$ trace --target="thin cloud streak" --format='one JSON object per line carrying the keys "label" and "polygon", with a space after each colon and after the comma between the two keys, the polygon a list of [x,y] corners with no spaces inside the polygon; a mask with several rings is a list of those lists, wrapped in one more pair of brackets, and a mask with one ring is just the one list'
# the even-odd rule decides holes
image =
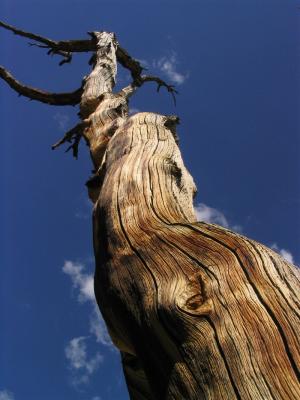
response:
{"label": "thin cloud streak", "polygon": [[78,294],[77,298],[79,303],[88,302],[92,307],[89,318],[89,330],[91,334],[93,334],[97,342],[112,349],[114,349],[112,342],[109,335],[104,321],[99,311],[98,306],[95,299],[94,290],[94,279],[92,274],[88,274],[84,273],[85,267],[83,264],[70,261],[65,261],[63,268],[63,272],[68,275],[71,279],[73,288],[77,290]]}
{"label": "thin cloud streak", "polygon": [[210,207],[203,203],[199,203],[195,208],[195,212],[196,216],[199,221],[203,221],[209,223],[217,224],[222,226],[229,229],[229,225],[228,221],[225,216],[222,212],[214,208]]}
{"label": "thin cloud streak", "polygon": [[53,117],[56,122],[57,122],[58,126],[61,131],[65,131],[67,129],[70,119],[70,117],[66,114],[61,112],[57,112]]}
{"label": "thin cloud streak", "polygon": [[97,342],[114,350],[115,348],[111,340],[109,335],[104,321],[99,311],[98,306],[96,303],[94,303],[93,310],[90,315],[89,320],[89,329],[90,333],[94,335]]}
{"label": "thin cloud streak", "polygon": [[83,272],[84,268],[84,265],[70,261],[66,261],[63,267],[63,272],[70,276],[73,286],[73,288],[78,289],[78,299],[80,302],[84,302],[88,300],[95,300],[93,284],[93,279],[92,275],[86,274]]}
{"label": "thin cloud streak", "polygon": [[83,383],[87,383],[89,380],[89,378],[96,370],[103,361],[103,357],[100,353],[96,353],[94,357],[88,357],[87,351],[86,340],[87,338],[82,336],[71,339],[67,346],[65,348],[65,355],[69,363],[70,368],[72,369],[75,374],[72,381],[73,384],[76,385]]}
{"label": "thin cloud streak", "polygon": [[270,247],[279,254],[288,262],[292,264],[294,264],[294,258],[292,254],[289,250],[283,248],[279,248],[279,246],[275,243],[273,243]]}
{"label": "thin cloud streak", "polygon": [[176,84],[179,85],[183,84],[188,77],[187,73],[185,75],[181,73],[177,70],[177,65],[178,63],[177,54],[174,52],[168,57],[165,56],[161,58],[156,62],[156,66],[166,75],[171,82]]}
{"label": "thin cloud streak", "polygon": [[228,229],[230,229],[237,232],[242,232],[242,228],[240,225],[234,224],[236,225],[231,225],[228,220],[225,216],[221,211],[207,205],[203,203],[199,203],[194,207],[196,216],[199,221],[220,225]]}
{"label": "thin cloud streak", "polygon": [[0,393],[0,400],[14,400],[15,398],[13,393],[7,390],[1,390]]}
{"label": "thin cloud streak", "polygon": [[141,111],[137,108],[130,108],[129,110],[129,114],[130,116],[140,112]]}
{"label": "thin cloud streak", "polygon": [[169,55],[165,55],[158,59],[153,60],[151,63],[146,60],[139,60],[142,66],[148,70],[152,68],[156,69],[163,73],[167,78],[172,83],[179,85],[183,84],[188,78],[188,74],[186,73],[179,72],[178,67],[179,63],[177,53],[172,50]]}

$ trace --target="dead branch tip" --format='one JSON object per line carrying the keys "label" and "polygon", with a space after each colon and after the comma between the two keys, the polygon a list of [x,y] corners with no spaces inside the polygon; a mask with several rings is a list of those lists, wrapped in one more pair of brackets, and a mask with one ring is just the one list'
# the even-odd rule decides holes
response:
{"label": "dead branch tip", "polygon": [[82,138],[84,129],[88,126],[86,121],[81,121],[83,122],[80,122],[74,127],[65,134],[62,139],[61,139],[50,147],[54,150],[63,144],[67,142],[71,143],[71,145],[67,148],[65,152],[70,152],[68,151],[72,150],[73,155],[77,160],[78,156],[78,149],[81,138]]}
{"label": "dead branch tip", "polygon": [[59,106],[66,105],[75,105],[80,102],[82,91],[82,87],[73,92],[65,93],[54,93],[48,92],[28,86],[23,84],[13,77],[13,75],[7,70],[4,67],[0,66],[0,76],[11,88],[17,92],[19,96],[23,95],[31,100],[35,100],[51,105],[55,105]]}

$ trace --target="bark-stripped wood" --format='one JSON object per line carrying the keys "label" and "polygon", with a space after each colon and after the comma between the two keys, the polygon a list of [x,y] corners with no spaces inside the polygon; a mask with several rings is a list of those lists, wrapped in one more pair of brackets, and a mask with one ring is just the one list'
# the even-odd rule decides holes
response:
{"label": "bark-stripped wood", "polygon": [[84,80],[80,106],[82,121],[53,147],[82,136],[88,141],[96,173],[87,183],[90,197],[94,203],[93,220],[96,267],[95,278],[95,295],[113,341],[121,353],[123,368],[131,399],[138,400],[182,399],[241,400],[298,400],[300,396],[299,373],[300,360],[299,299],[299,270],[271,250],[256,242],[219,226],[196,221],[192,202],[196,191],[194,181],[183,164],[176,134],[177,117],[144,112],[128,117],[128,98],[144,81],[153,80],[159,83],[159,78],[148,79],[135,70],[136,66],[128,54],[128,67],[135,76],[133,84],[118,93],[112,93],[115,80],[118,45],[113,34],[97,31],[91,36],[97,41],[92,73]]}
{"label": "bark-stripped wood", "polygon": [[[183,164],[172,132],[165,125],[166,117],[149,113],[140,113],[126,119],[110,140],[106,151],[105,176],[94,210],[94,244],[97,265],[95,283],[97,299],[116,345],[138,365],[137,380],[143,372],[152,391],[144,398],[163,399],[300,399],[299,374],[299,290],[298,271],[272,251],[257,243],[220,227],[196,222],[192,209],[193,183]],[[132,386],[132,398],[140,399],[134,372],[126,373],[129,391]],[[129,369],[124,356],[125,372]]]}

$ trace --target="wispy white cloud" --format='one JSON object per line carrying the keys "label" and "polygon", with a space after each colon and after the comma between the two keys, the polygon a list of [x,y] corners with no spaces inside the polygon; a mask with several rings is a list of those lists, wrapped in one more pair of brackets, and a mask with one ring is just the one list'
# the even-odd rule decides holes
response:
{"label": "wispy white cloud", "polygon": [[77,385],[81,383],[87,383],[90,377],[96,370],[103,361],[103,356],[97,352],[94,357],[89,357],[87,353],[86,337],[76,337],[71,340],[65,348],[65,355],[69,363],[70,368],[72,369],[75,374],[72,381],[73,384]]}
{"label": "wispy white cloud", "polygon": [[7,390],[1,390],[0,393],[0,400],[14,400],[15,398],[12,392],[11,392]]}
{"label": "wispy white cloud", "polygon": [[96,302],[95,301],[93,308],[93,310],[90,315],[89,322],[89,329],[90,333],[94,335],[97,342],[109,347],[114,350],[114,347],[111,340],[109,335],[104,321],[98,309]]}
{"label": "wispy white cloud", "polygon": [[169,51],[168,54],[164,55],[160,58],[149,61],[145,59],[138,59],[142,67],[147,70],[156,69],[163,73],[172,83],[179,85],[184,83],[189,76],[189,74],[180,72],[178,69],[179,64],[180,64],[177,53],[174,51]]}
{"label": "wispy white cloud", "polygon": [[79,219],[86,220],[91,219],[92,211],[93,207],[93,203],[86,197],[86,193],[84,193],[84,196],[80,196],[79,198],[77,211],[75,213],[75,217]]}
{"label": "wispy white cloud", "polygon": [[83,264],[70,261],[65,261],[63,268],[63,272],[68,275],[71,279],[73,287],[78,293],[77,299],[81,303],[88,301],[91,306],[91,310],[89,318],[89,330],[91,334],[93,334],[97,342],[109,347],[113,349],[113,345],[107,331],[106,326],[100,313],[95,299],[94,290],[94,279],[92,274],[85,273],[85,267]]}
{"label": "wispy white cloud", "polygon": [[57,112],[53,117],[56,122],[57,122],[58,126],[61,131],[65,131],[67,129],[70,119],[70,117],[66,114],[61,112]]}
{"label": "wispy white cloud", "polygon": [[78,289],[78,301],[83,302],[89,300],[94,300],[95,298],[94,294],[93,281],[93,276],[89,274],[84,273],[84,265],[70,261],[65,261],[63,268],[63,272],[70,276],[74,289]]}
{"label": "wispy white cloud", "polygon": [[178,71],[178,64],[179,64],[177,55],[174,51],[168,56],[164,56],[162,57],[158,60],[153,62],[153,66],[157,68],[164,73],[169,80],[173,83],[179,85],[184,83],[188,77],[188,74],[184,74]]}
{"label": "wispy white cloud", "polygon": [[194,207],[196,216],[199,221],[202,221],[219,225],[237,232],[242,232],[242,228],[240,225],[234,224],[233,225],[229,223],[228,219],[225,217],[224,213],[217,209],[209,206],[203,203],[199,203]]}
{"label": "wispy white cloud", "polygon": [[208,223],[212,223],[220,225],[226,228],[229,228],[229,224],[227,219],[224,214],[220,211],[212,207],[210,207],[203,203],[199,203],[199,204],[195,206],[195,210],[196,216],[199,221],[203,221]]}
{"label": "wispy white cloud", "polygon": [[[79,303],[86,303],[90,304],[91,308],[89,320],[89,330],[94,335],[96,340],[107,346],[112,346],[111,342],[109,337],[103,320],[99,313],[95,299],[93,279],[93,275],[85,272],[85,267],[83,264],[70,261],[65,261],[63,268],[63,272],[70,277],[73,288],[77,293],[77,299]],[[103,356],[99,353],[92,357],[88,357],[87,350],[87,343],[90,338],[89,336],[81,336],[72,339],[65,348],[65,355],[68,361],[73,374],[71,382],[74,386],[87,383],[89,378],[98,367],[103,360]]]}
{"label": "wispy white cloud", "polygon": [[137,60],[144,69],[149,69],[150,64],[149,63],[146,59],[137,59]]}
{"label": "wispy white cloud", "polygon": [[279,254],[287,261],[292,264],[294,264],[294,259],[292,253],[288,250],[283,248],[279,248],[279,246],[275,243],[273,243],[270,247]]}
{"label": "wispy white cloud", "polygon": [[132,115],[140,112],[141,111],[137,108],[130,108],[129,111],[129,115]]}

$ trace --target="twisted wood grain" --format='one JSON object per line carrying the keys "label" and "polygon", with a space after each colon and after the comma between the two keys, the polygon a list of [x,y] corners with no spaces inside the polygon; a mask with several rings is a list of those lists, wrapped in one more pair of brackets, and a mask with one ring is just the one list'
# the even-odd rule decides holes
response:
{"label": "twisted wood grain", "polygon": [[[125,119],[108,143],[105,159],[105,175],[94,211],[94,243],[97,266],[95,284],[97,299],[116,345],[122,350],[125,373],[133,399],[298,399],[300,395],[299,378],[299,277],[297,269],[286,262],[277,254],[258,243],[218,226],[196,221],[193,211],[192,200],[195,188],[191,177],[184,166],[173,133],[166,125],[167,117],[150,113],[140,113]],[[141,395],[138,390],[133,370],[126,366],[126,355],[136,367],[136,379],[141,382]],[[149,392],[145,396],[145,378]]]}
{"label": "twisted wood grain", "polygon": [[95,287],[96,297],[114,343],[120,349],[127,385],[132,399],[196,399],[295,400],[300,398],[299,375],[299,274],[297,269],[271,250],[260,244],[219,226],[196,221],[193,206],[193,199],[196,189],[192,178],[184,166],[177,143],[176,118],[152,113],[139,113],[128,117],[127,99],[134,87],[129,87],[116,94],[105,91],[104,82],[114,82],[115,69],[109,67],[110,78],[105,74],[98,74],[95,96],[99,104],[88,117],[90,124],[85,134],[90,143],[90,149],[96,172],[89,185],[90,198],[95,202],[93,217],[95,254],[96,260]]}

